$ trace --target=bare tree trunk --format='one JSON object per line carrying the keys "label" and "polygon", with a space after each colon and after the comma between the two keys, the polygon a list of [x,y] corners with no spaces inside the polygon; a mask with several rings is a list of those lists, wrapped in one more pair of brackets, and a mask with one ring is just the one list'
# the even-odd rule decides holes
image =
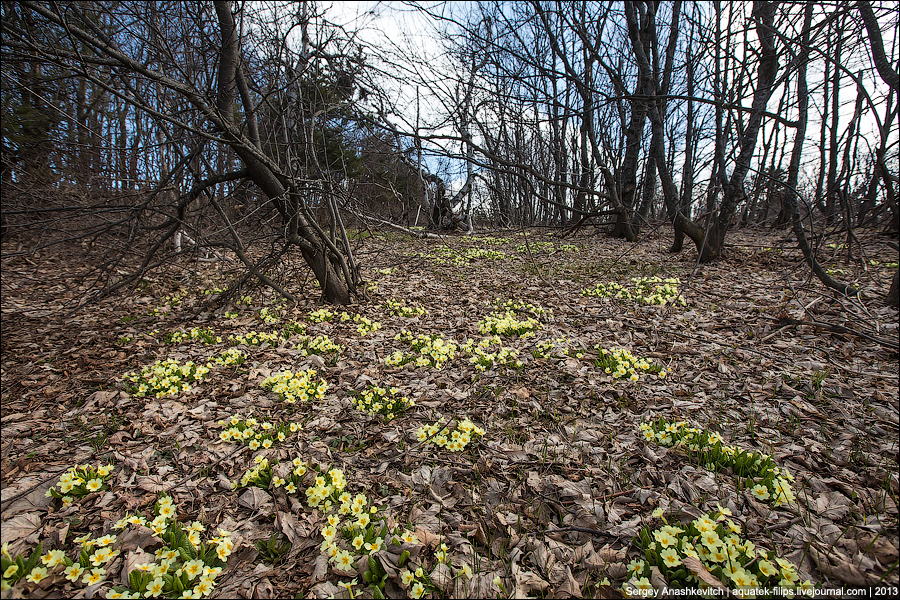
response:
{"label": "bare tree trunk", "polygon": [[890,306],[896,309],[900,309],[900,270],[896,270],[893,278],[890,290],[885,298],[885,305]]}
{"label": "bare tree trunk", "polygon": [[797,78],[798,125],[790,162],[784,201],[789,213],[795,236],[807,262],[817,277],[827,286],[848,295],[855,294],[856,290],[831,278],[818,262],[806,236],[799,212],[797,199],[799,195],[796,189],[803,146],[808,118],[808,90],[806,76],[809,51],[809,39],[813,7],[811,3],[806,5],[804,16],[803,41],[798,59]]}
{"label": "bare tree trunk", "polygon": [[[693,34],[693,25],[691,31],[691,38],[688,42],[686,51],[687,89],[688,100],[687,105],[685,143],[685,154],[681,185],[682,185],[678,211],[690,219],[690,209],[694,179],[694,109],[693,105],[694,87],[694,68],[692,52]],[[674,223],[674,240],[669,252],[676,253],[681,251],[684,241],[684,233],[675,214],[667,207],[667,217]]]}
{"label": "bare tree trunk", "polygon": [[[644,70],[639,70],[634,95],[630,102],[631,110],[630,122],[625,133],[625,153],[619,175],[621,186],[621,202],[625,213],[617,215],[616,223],[611,235],[615,237],[624,237],[630,241],[636,239],[631,221],[637,195],[637,172],[641,149],[641,141],[649,107],[644,97],[652,94],[652,70],[648,68]],[[655,13],[658,2],[652,1],[647,3],[646,13],[642,11],[640,23],[635,19],[639,42],[645,55],[649,54],[649,31],[655,31]]]}
{"label": "bare tree trunk", "polygon": [[885,54],[880,27],[868,0],[858,0],[857,5],[862,16],[864,24],[869,36],[871,50],[875,65],[879,73],[887,84],[896,92],[900,93],[900,75],[891,65]]}
{"label": "bare tree trunk", "polygon": [[720,257],[724,247],[725,237],[730,226],[736,208],[743,196],[743,184],[748,171],[757,141],[757,135],[762,123],[763,114],[767,103],[772,94],[778,67],[778,58],[775,48],[774,20],[775,14],[775,5],[768,1],[754,0],[753,13],[761,49],[757,73],[757,83],[752,104],[752,111],[746,127],[743,132],[740,143],[740,150],[731,177],[724,186],[724,196],[718,216],[710,229],[708,241],[701,254],[701,261],[706,262]]}
{"label": "bare tree trunk", "polygon": [[833,57],[834,67],[832,72],[831,91],[831,119],[829,139],[829,154],[825,193],[825,213],[826,223],[830,223],[835,214],[835,201],[838,195],[838,178],[837,174],[838,160],[838,130],[840,118],[840,106],[839,99],[841,71],[838,67],[841,63],[841,57],[843,45],[843,31],[842,22],[835,23],[836,38]]}
{"label": "bare tree trunk", "polygon": [[[665,150],[664,122],[657,102],[653,101],[650,105],[648,113],[652,128],[651,152],[655,158],[656,168],[662,184],[665,202],[668,210],[675,215],[676,224],[696,244],[698,251],[702,257],[704,245],[704,230],[686,218],[679,208],[678,190],[669,171]],[[638,26],[638,22],[633,2],[625,2],[625,11],[629,34],[640,71],[644,71],[644,77],[651,69],[650,62],[644,49],[646,45],[640,37],[644,34]],[[652,93],[657,92],[653,88]]]}

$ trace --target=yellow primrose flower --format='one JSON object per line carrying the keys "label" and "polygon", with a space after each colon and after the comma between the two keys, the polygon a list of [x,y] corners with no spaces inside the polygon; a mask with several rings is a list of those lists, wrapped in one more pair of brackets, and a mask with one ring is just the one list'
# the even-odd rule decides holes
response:
{"label": "yellow primrose flower", "polygon": [[719,547],[722,543],[719,537],[718,533],[712,530],[704,532],[701,536],[701,540],[703,545],[707,546],[710,550],[714,550]]}
{"label": "yellow primrose flower", "polygon": [[225,546],[221,544],[217,546],[216,551],[217,557],[221,560],[226,560],[230,554],[229,549]]}
{"label": "yellow primrose flower", "polygon": [[681,560],[679,559],[678,554],[675,548],[673,547],[664,549],[660,554],[660,557],[668,568],[673,568],[681,564]]}
{"label": "yellow primrose flower", "polygon": [[696,550],[692,545],[688,543],[684,543],[682,549],[682,553],[686,556],[700,560],[700,556],[698,554]]}
{"label": "yellow primrose flower", "polygon": [[420,598],[424,595],[425,591],[424,586],[421,582],[416,582],[413,586],[411,592],[412,597],[416,599]]}
{"label": "yellow primrose flower", "polygon": [[716,525],[715,522],[706,516],[703,516],[694,521],[694,525],[698,531],[702,534],[714,530]]}
{"label": "yellow primrose flower", "polygon": [[213,588],[213,582],[207,579],[203,579],[194,587],[194,593],[200,596],[204,596],[209,594]]}
{"label": "yellow primrose flower", "polygon": [[202,575],[204,578],[208,578],[213,580],[224,570],[220,567],[213,567],[205,566]]}
{"label": "yellow primrose flower", "polygon": [[12,563],[3,573],[3,578],[7,578],[7,579],[12,577],[17,573],[18,569],[18,565],[16,563]]}
{"label": "yellow primrose flower", "polygon": [[82,581],[85,584],[89,586],[101,582],[105,577],[106,569],[102,568],[95,568],[85,575]]}
{"label": "yellow primrose flower", "polygon": [[157,551],[161,553],[156,558],[160,560],[171,561],[175,561],[179,555],[177,551],[173,550],[167,550],[165,551]]}
{"label": "yellow primrose flower", "polygon": [[654,537],[659,544],[662,548],[666,548],[671,545],[675,544],[675,539],[667,532],[660,530],[654,532]]}
{"label": "yellow primrose flower", "polygon": [[410,532],[411,531],[406,531],[403,536],[402,539],[403,542],[413,544],[418,544],[418,540],[414,533]]}
{"label": "yellow primrose flower", "polygon": [[759,572],[768,577],[774,577],[778,572],[773,564],[767,560],[761,560],[758,564]]}
{"label": "yellow primrose flower", "polygon": [[42,563],[52,568],[64,563],[65,555],[64,550],[52,550],[50,551],[42,557]]}
{"label": "yellow primrose flower", "polygon": [[73,564],[65,569],[64,573],[67,579],[73,583],[78,581],[84,573],[86,571],[78,564]]}
{"label": "yellow primrose flower", "polygon": [[338,555],[337,560],[338,569],[339,568],[344,571],[348,571],[352,569],[354,565],[353,559],[353,555],[346,551],[341,550]]}
{"label": "yellow primrose flower", "polygon": [[191,560],[184,564],[183,568],[183,572],[187,575],[189,580],[192,580],[199,575],[202,571],[204,567],[204,562],[197,560]]}
{"label": "yellow primrose flower", "polygon": [[98,567],[104,564],[111,559],[112,555],[112,548],[102,547],[96,550],[90,557],[90,561],[93,566]]}

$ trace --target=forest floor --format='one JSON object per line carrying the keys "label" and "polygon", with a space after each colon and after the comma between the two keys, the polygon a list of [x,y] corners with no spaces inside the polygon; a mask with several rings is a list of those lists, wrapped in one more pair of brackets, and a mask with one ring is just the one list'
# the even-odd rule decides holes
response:
{"label": "forest floor", "polygon": [[[14,257],[15,241],[4,243],[2,270],[2,537],[5,551],[24,559],[16,570],[3,562],[5,595],[17,597],[128,597],[135,588],[178,598],[183,588],[215,597],[618,597],[623,587],[799,585],[808,580],[822,587],[898,586],[898,390],[898,311],[882,306],[898,257],[876,232],[863,232],[864,262],[849,263],[839,244],[821,258],[837,278],[860,285],[861,300],[838,298],[810,277],[798,251],[774,232],[735,231],[725,260],[695,268],[693,251],[670,255],[667,236],[654,234],[636,245],[585,232],[561,239],[557,230],[532,230],[424,240],[382,233],[361,241],[358,257],[372,293],[369,304],[325,308],[303,265],[287,263],[271,274],[303,299],[293,306],[258,288],[215,310],[203,307],[238,269],[233,263],[182,263],[155,274],[134,292],[70,313],[65,302],[81,294],[76,275],[85,267],[74,254],[50,250]],[[127,376],[166,358],[204,365],[230,347],[242,351],[242,365],[215,365],[186,391],[146,398]],[[632,299],[583,295],[582,291],[612,282],[634,292],[638,277],[679,278],[658,297],[678,291],[663,307]],[[360,394],[375,386],[395,389],[415,404],[390,420],[355,408]],[[311,399],[290,403],[263,383],[271,375],[313,369]],[[274,475],[256,472],[262,486],[233,486],[264,455]],[[303,426],[255,450],[267,438],[262,423]],[[68,485],[59,478],[78,465],[113,465],[109,474],[80,472]],[[616,371],[612,350],[625,349],[642,363]],[[222,432],[248,424],[256,433],[240,443]],[[315,355],[316,336],[325,336],[341,350]],[[272,342],[247,343],[250,331],[278,334]],[[204,545],[178,541],[175,520]],[[39,541],[47,560],[25,563]],[[365,510],[340,505],[346,490]],[[451,450],[459,425],[469,442]],[[444,419],[446,446],[439,431],[421,429]],[[702,433],[673,447],[689,426]],[[334,503],[310,508],[318,491]],[[424,312],[406,316],[389,300]],[[334,313],[331,321],[314,322],[323,307]],[[490,325],[514,329],[492,340]],[[70,499],[47,497],[71,485]],[[398,367],[384,360],[420,359]]]}

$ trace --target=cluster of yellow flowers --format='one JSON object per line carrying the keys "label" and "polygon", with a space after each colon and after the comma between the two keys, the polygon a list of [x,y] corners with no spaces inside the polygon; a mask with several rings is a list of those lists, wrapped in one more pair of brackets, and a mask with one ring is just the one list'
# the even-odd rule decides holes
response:
{"label": "cluster of yellow flowers", "polygon": [[278,461],[270,465],[268,458],[258,455],[253,458],[255,465],[247,469],[240,479],[232,483],[232,488],[237,489],[241,487],[252,486],[267,490],[272,486],[276,488],[284,488],[286,492],[292,494],[297,492],[302,485],[302,480],[308,469],[307,463],[298,457],[293,459],[291,469],[286,475],[287,479],[281,477],[273,473],[273,466],[278,465]]}
{"label": "cluster of yellow flowers", "polygon": [[[232,482],[232,488],[237,489],[241,487],[253,486],[268,490],[273,478],[272,470],[267,458],[261,455],[258,455],[253,458],[255,465],[247,469],[238,481]],[[303,471],[305,474],[305,466]]]}
{"label": "cluster of yellow flowers", "polygon": [[495,308],[496,312],[506,313],[511,311],[513,312],[520,311],[529,313],[534,316],[543,317],[547,317],[552,316],[552,309],[547,309],[529,302],[525,302],[511,299],[504,302],[498,298],[493,301],[491,305]]}
{"label": "cluster of yellow flowers", "polygon": [[64,506],[69,506],[73,501],[74,497],[82,497],[90,493],[109,489],[105,482],[109,478],[114,467],[110,464],[93,466],[89,464],[73,466],[61,476],[58,483],[59,490],[54,486],[50,487],[45,494],[46,497],[61,498]]}
{"label": "cluster of yellow flowers", "polygon": [[628,378],[636,382],[643,373],[654,373],[660,378],[666,378],[667,372],[658,365],[653,364],[645,359],[636,357],[628,350],[617,348],[608,351],[597,344],[598,359],[594,362],[596,366],[603,369],[606,374],[610,374],[615,378]]}
{"label": "cluster of yellow flowers", "polygon": [[422,315],[426,312],[424,308],[416,306],[412,307],[408,307],[401,303],[393,300],[387,300],[386,306],[391,313],[395,316],[409,318]]}
{"label": "cluster of yellow flowers", "polygon": [[245,359],[245,353],[237,348],[228,348],[212,358],[212,363],[217,365],[226,367],[239,365],[243,363]]}
{"label": "cluster of yellow flowers", "polygon": [[625,584],[624,588],[640,595],[639,590],[654,589],[649,580],[652,567],[657,567],[671,588],[702,587],[706,584],[690,570],[683,567],[682,559],[688,557],[701,561],[712,575],[743,596],[754,588],[778,587],[805,592],[814,588],[811,581],[800,582],[795,566],[787,560],[775,556],[775,552],[756,548],[752,541],[740,539],[741,527],[728,518],[732,513],[719,505],[716,516],[708,514],[680,526],[667,525],[662,508],[654,510],[654,518],[662,518],[665,525],[655,530],[647,526],[637,536],[638,545],[643,549],[646,560],[632,560],[627,569],[632,578]]}
{"label": "cluster of yellow flowers", "polygon": [[310,312],[307,318],[310,322],[315,323],[330,321],[335,317],[335,313],[325,308],[323,308]]}
{"label": "cluster of yellow flowers", "polygon": [[275,347],[282,337],[276,332],[269,333],[254,331],[250,331],[245,334],[236,336],[234,335],[229,336],[229,342],[233,345],[237,345],[242,344],[252,346],[258,346],[267,343]]}
{"label": "cluster of yellow flowers", "polygon": [[433,253],[423,255],[437,264],[463,266],[478,259],[501,260],[507,259],[506,254],[501,251],[474,247],[467,250],[461,253],[452,248],[444,246],[435,249]]}
{"label": "cluster of yellow flowers", "polygon": [[552,254],[554,251],[554,245],[552,242],[544,241],[535,241],[528,244],[521,244],[516,247],[516,251],[520,253],[527,253],[530,246],[530,248],[532,253],[539,253]]}
{"label": "cluster of yellow flowers", "polygon": [[[201,543],[200,534],[205,528],[202,523],[196,521],[184,528],[175,520],[175,507],[171,498],[163,494],[154,507],[156,517],[151,521],[140,515],[127,515],[114,524],[114,528],[120,530],[129,525],[148,527],[163,541],[164,546],[156,551],[154,561],[131,565],[124,585],[115,585],[105,594],[108,599],[131,599],[158,597],[200,598],[210,596],[216,581],[233,549],[230,533],[220,530],[220,535],[211,539],[205,544]],[[39,584],[50,594],[70,597],[76,593],[65,582],[90,586],[106,581],[108,567],[122,552],[117,534],[108,534],[95,538],[88,534],[73,538],[80,548],[74,552],[75,560],[68,557],[66,549],[60,548],[43,553],[42,544],[38,544],[27,560],[22,554],[13,559],[5,542],[0,553],[0,569],[2,573],[0,589],[5,595],[21,580],[31,584]]]}
{"label": "cluster of yellow flowers", "polygon": [[629,290],[617,283],[613,282],[607,283],[598,283],[594,288],[584,289],[580,292],[582,296],[607,297],[623,299],[628,300],[632,299],[632,295]]}
{"label": "cluster of yellow flowers", "polygon": [[305,337],[301,338],[294,347],[300,351],[302,356],[307,356],[311,354],[323,355],[340,353],[344,348],[340,345],[335,343],[327,336],[321,335],[313,338]]}
{"label": "cluster of yellow flowers", "polygon": [[502,260],[506,259],[506,254],[501,251],[477,248],[468,248],[464,254],[465,261],[470,261],[482,258],[493,260]]}
{"label": "cluster of yellow flowers", "polygon": [[416,404],[406,396],[398,397],[400,390],[396,388],[385,388],[371,385],[368,389],[351,397],[351,401],[357,409],[372,414],[382,414],[388,422],[402,413]]}
{"label": "cluster of yellow flowers", "polygon": [[[116,586],[107,594],[106,598],[119,598],[134,599],[160,596],[187,598],[200,598],[209,596],[214,589],[216,577],[220,574],[234,547],[230,532],[220,529],[218,534],[203,544],[200,534],[207,529],[201,522],[195,521],[189,525],[184,526],[177,521],[174,504],[170,496],[162,495],[154,507],[156,516],[148,525],[165,545],[155,551],[155,561],[136,565],[128,577],[128,587]],[[131,515],[119,520],[115,525],[115,529],[122,529],[129,525],[148,526],[146,519],[139,515]]]}
{"label": "cluster of yellow flowers", "polygon": [[337,316],[341,323],[352,321],[357,324],[356,330],[359,335],[365,335],[368,333],[373,332],[381,328],[380,323],[372,321],[364,316],[358,314],[352,315],[346,312],[342,312],[338,315],[327,309],[323,308],[312,312],[308,315],[307,319],[313,323],[331,321]]}
{"label": "cluster of yellow flowers", "polygon": [[[477,343],[473,340],[469,340],[461,347],[461,351],[472,354],[470,362],[475,365],[477,371],[482,372],[496,365],[518,368],[522,368],[525,364],[517,358],[518,354],[518,350],[502,346],[500,337],[495,335],[491,337],[485,338]],[[498,346],[494,352],[487,351],[493,346]]]}
{"label": "cluster of yellow flowers", "polygon": [[172,295],[164,298],[163,302],[167,304],[172,307],[179,306],[183,298],[187,296],[188,292],[184,290],[180,290]]}
{"label": "cluster of yellow flowers", "polygon": [[482,334],[489,335],[508,335],[512,336],[516,335],[525,338],[534,335],[534,331],[540,327],[540,323],[536,319],[529,317],[524,320],[518,320],[515,312],[511,311],[492,313],[483,320],[479,322],[479,330]]}
{"label": "cluster of yellow flowers", "polygon": [[554,354],[556,350],[560,350],[562,356],[557,356],[558,358],[565,357],[583,358],[584,352],[582,349],[569,346],[572,342],[563,336],[554,340],[544,340],[537,343],[532,350],[532,355],[536,358],[550,359],[555,357]]}
{"label": "cluster of yellow flowers", "polygon": [[[378,508],[370,503],[364,493],[353,496],[346,490],[338,495],[339,509],[327,515],[327,522],[321,529],[323,540],[321,551],[341,573],[355,570],[359,557],[374,554],[384,549],[400,555],[399,566],[403,567],[410,554],[409,550],[400,551],[401,545],[421,545],[416,535],[411,531],[396,527],[391,531],[378,514]],[[421,566],[412,571],[404,568],[400,572],[402,584],[412,598],[422,598],[426,592],[425,584],[430,582]],[[377,597],[383,597],[383,587],[388,575],[378,560],[370,560],[364,578]],[[439,561],[449,563],[448,546],[442,543],[436,554]],[[354,598],[352,587],[358,583],[356,579],[338,584],[347,589]],[[463,565],[456,574],[472,577],[471,567]]]}
{"label": "cluster of yellow flowers", "polygon": [[759,452],[747,452],[736,446],[724,444],[724,440],[718,433],[689,426],[685,421],[669,422],[661,418],[659,420],[641,423],[638,427],[647,441],[654,442],[667,447],[678,445],[690,452],[698,455],[702,463],[712,468],[730,467],[737,477],[745,478],[746,487],[751,488],[751,492],[759,501],[771,501],[777,506],[796,503],[796,497],[791,485],[794,480],[793,475],[786,469],[778,467],[769,455]]}
{"label": "cluster of yellow flowers", "polygon": [[128,392],[138,397],[154,396],[159,398],[169,395],[173,395],[191,390],[190,382],[201,381],[209,371],[211,366],[196,365],[191,360],[181,365],[174,359],[167,359],[143,368],[139,375],[132,372],[127,373],[123,376],[124,380],[133,384],[127,388]]}
{"label": "cluster of yellow flowers", "polygon": [[472,241],[482,244],[491,245],[500,245],[505,244],[510,242],[512,240],[509,238],[485,236],[476,238]]}
{"label": "cluster of yellow flowers", "polygon": [[634,285],[634,290],[630,291],[626,288],[614,282],[597,284],[596,288],[585,289],[581,291],[582,296],[608,297],[626,300],[631,300],[648,305],[665,305],[671,303],[676,303],[683,306],[687,303],[679,294],[678,285],[681,281],[677,278],[669,278],[663,279],[655,276],[649,277],[631,278]]}
{"label": "cluster of yellow flowers", "polygon": [[439,334],[431,335],[419,334],[414,337],[412,333],[403,328],[394,339],[409,343],[414,353],[405,354],[400,350],[385,359],[385,363],[389,366],[401,366],[410,362],[414,361],[416,367],[434,367],[439,369],[447,362],[454,358],[457,348],[456,344],[447,341]]}
{"label": "cluster of yellow flowers", "polygon": [[[379,322],[373,321],[361,315],[357,314],[353,316],[353,320],[357,325],[356,330],[359,335],[365,335],[368,333],[373,332],[381,328],[381,324]],[[343,313],[343,315],[347,315],[347,313]]]}
{"label": "cluster of yellow flowers", "polygon": [[306,489],[307,503],[312,508],[317,508],[320,504],[327,513],[335,501],[339,501],[343,504],[346,503],[343,495],[347,482],[341,469],[330,469],[320,474],[315,477],[315,485]]}
{"label": "cluster of yellow flowers", "polygon": [[253,417],[242,419],[235,415],[228,421],[220,420],[218,425],[227,427],[218,435],[222,441],[236,441],[249,446],[252,451],[260,448],[267,449],[271,447],[277,442],[283,442],[286,438],[288,429],[292,434],[303,428],[299,423],[293,422],[287,425],[283,424],[273,424],[267,421],[260,423]]}
{"label": "cluster of yellow flowers", "polygon": [[306,325],[295,320],[290,320],[282,327],[283,337],[288,338],[294,334],[305,334],[306,330]]}
{"label": "cluster of yellow flowers", "polygon": [[[378,510],[376,506],[371,506],[365,494],[359,493],[354,497],[349,492],[335,490],[337,494],[336,499],[340,504],[336,512],[329,514],[327,518],[327,523],[322,530],[324,541],[322,548],[323,552],[328,555],[332,562],[347,562],[339,560],[342,554],[345,558],[353,555],[339,547],[336,541],[338,534],[342,532],[347,539],[351,541],[352,548],[358,554],[368,554],[376,552],[384,546],[384,538],[366,534],[374,529],[375,520]],[[349,517],[346,521],[342,521],[342,517]],[[325,511],[330,511],[332,507],[327,507]],[[333,468],[331,471],[342,472]]]}
{"label": "cluster of yellow flowers", "polygon": [[682,306],[687,305],[684,299],[680,294],[678,288],[680,281],[678,278],[670,278],[662,279],[657,277],[632,278],[635,285],[635,299],[644,304],[651,305],[665,305],[671,303],[677,303]]}
{"label": "cluster of yellow flowers", "polygon": [[315,382],[316,370],[308,369],[296,373],[286,370],[269,376],[261,383],[261,387],[279,394],[282,400],[292,404],[298,400],[304,402],[323,398],[328,388],[327,382],[323,379]]}
{"label": "cluster of yellow flowers", "polygon": [[235,319],[239,317],[239,312],[235,311],[225,311],[223,314],[224,317],[228,319]]}
{"label": "cluster of yellow flowers", "polygon": [[415,434],[417,441],[431,443],[454,452],[461,451],[467,446],[474,436],[483,436],[485,431],[467,419],[458,422],[457,428],[452,431],[447,427],[443,425],[443,418],[430,425],[425,425],[416,430]]}
{"label": "cluster of yellow flowers", "polygon": [[270,311],[265,306],[258,311],[257,315],[260,320],[267,324],[275,324],[279,322],[280,317],[276,311]]}
{"label": "cluster of yellow flowers", "polygon": [[206,328],[202,329],[194,327],[185,332],[180,330],[169,333],[165,337],[165,341],[171,343],[180,343],[184,341],[198,339],[207,344],[221,343],[223,338],[216,336],[212,329]]}

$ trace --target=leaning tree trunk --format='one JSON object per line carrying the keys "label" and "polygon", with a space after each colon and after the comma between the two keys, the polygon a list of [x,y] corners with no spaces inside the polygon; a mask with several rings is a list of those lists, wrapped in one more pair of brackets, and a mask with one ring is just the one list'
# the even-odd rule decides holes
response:
{"label": "leaning tree trunk", "polygon": [[896,270],[894,275],[890,289],[885,299],[885,305],[892,307],[896,309],[900,310],[900,270]]}
{"label": "leaning tree trunk", "polygon": [[[228,0],[217,0],[215,7],[221,31],[223,48],[220,56],[216,108],[223,125],[222,129],[232,148],[246,165],[251,178],[275,205],[287,224],[287,241],[299,247],[303,258],[316,277],[326,302],[344,305],[349,304],[356,293],[357,274],[352,264],[348,265],[342,253],[319,226],[306,208],[306,204],[297,192],[291,189],[291,181],[270,162],[261,159],[257,131],[254,116],[255,107],[243,106],[249,122],[247,129],[252,134],[249,140],[233,126],[233,105],[235,88],[239,88],[241,100],[248,104],[249,96],[244,88],[241,70],[240,41]],[[339,214],[333,210],[332,219],[339,219]]]}
{"label": "leaning tree trunk", "polygon": [[756,29],[761,48],[758,70],[758,80],[751,108],[752,112],[740,142],[740,151],[731,177],[724,186],[724,195],[718,217],[711,227],[708,240],[701,255],[701,261],[706,262],[719,258],[724,247],[725,237],[732,221],[736,208],[743,196],[743,184],[750,167],[763,117],[767,103],[773,92],[773,87],[778,69],[778,57],[775,47],[774,20],[776,9],[772,2],[754,0],[753,15],[756,21]]}

